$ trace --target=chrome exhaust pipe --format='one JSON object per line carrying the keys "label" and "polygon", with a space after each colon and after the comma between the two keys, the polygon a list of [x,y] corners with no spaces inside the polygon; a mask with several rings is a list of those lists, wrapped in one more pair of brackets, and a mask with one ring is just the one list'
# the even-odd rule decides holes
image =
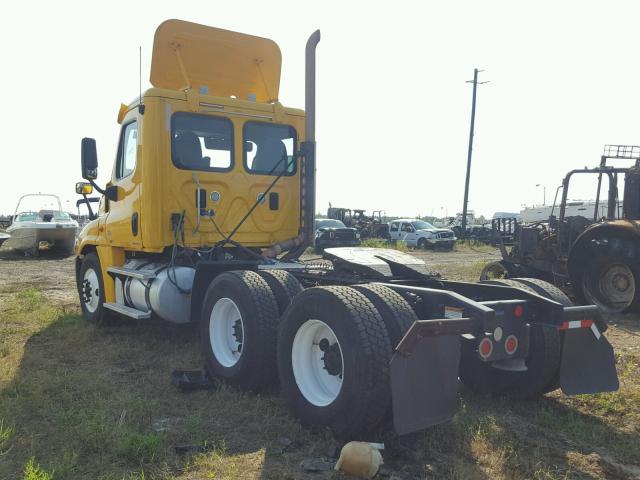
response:
{"label": "chrome exhaust pipe", "polygon": [[302,184],[303,235],[305,240],[305,248],[312,243],[315,233],[314,229],[316,190],[315,180],[316,168],[315,118],[316,112],[316,47],[320,40],[320,30],[316,30],[308,39],[305,51],[305,140],[301,146],[304,162],[304,174]]}

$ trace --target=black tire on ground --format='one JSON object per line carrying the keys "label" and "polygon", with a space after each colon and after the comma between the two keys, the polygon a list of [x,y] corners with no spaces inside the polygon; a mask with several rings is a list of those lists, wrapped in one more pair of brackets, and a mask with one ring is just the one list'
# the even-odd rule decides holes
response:
{"label": "black tire on ground", "polygon": [[[545,281],[533,278],[516,278],[514,280],[527,285],[536,291],[540,295],[555,301],[566,307],[574,306],[574,304],[564,292],[554,285]],[[555,390],[560,387],[560,364],[551,382],[544,388],[544,394]],[[560,340],[561,350],[564,340],[564,331],[558,331]]]}
{"label": "black tire on ground", "polygon": [[[115,315],[111,312],[104,308],[105,299],[102,272],[99,259],[96,253],[92,252],[86,254],[82,260],[78,276],[76,280],[82,313],[85,320],[99,325],[104,325],[114,318]],[[86,274],[92,270],[97,278],[98,288],[89,288],[89,282],[84,280]],[[97,297],[98,302],[94,309],[90,305],[90,301]]]}
{"label": "black tire on ground", "polygon": [[406,332],[418,318],[415,312],[401,295],[389,288],[382,285],[374,284],[353,285],[352,288],[366,296],[373,304],[380,314],[385,324],[388,333],[392,348],[396,347]]}
{"label": "black tire on ground", "polygon": [[[201,347],[206,369],[209,375],[245,391],[259,391],[274,385],[277,374],[276,357],[277,327],[279,318],[277,301],[267,282],[254,271],[230,271],[218,275],[210,284],[205,295],[200,324]],[[220,357],[215,356],[212,342],[221,339],[225,329],[223,319],[226,314],[230,319],[238,311],[240,315],[240,324],[237,319],[229,330],[238,343],[237,348],[238,357],[231,360],[225,355],[225,345],[214,348]],[[212,315],[216,304],[220,310],[217,315]],[[222,321],[216,333],[215,322]],[[228,343],[229,352],[234,347]]]}
{"label": "black tire on ground", "polygon": [[[374,305],[361,293],[350,287],[342,286],[311,287],[297,296],[285,313],[280,325],[278,340],[278,368],[282,392],[293,414],[306,426],[329,427],[337,438],[350,440],[374,430],[390,407],[389,363],[391,354],[391,346],[384,322]],[[342,358],[342,383],[334,398],[323,405],[314,404],[302,393],[294,373],[293,362],[294,339],[315,320],[324,323],[334,333]]]}
{"label": "black tire on ground", "polygon": [[[525,361],[528,370],[516,372],[497,369],[481,361],[477,354],[475,341],[464,338],[460,339],[462,348],[460,370],[460,380],[470,389],[479,393],[491,393],[501,395],[507,395],[514,398],[533,398],[554,389],[561,358],[561,340],[558,329],[554,327],[539,325],[532,325],[530,329],[530,338],[529,353]],[[486,283],[505,285],[535,293],[534,289],[529,286],[514,280],[504,279],[491,281]]]}
{"label": "black tire on ground", "polygon": [[417,247],[420,249],[426,250],[427,248],[427,243],[426,239],[422,238],[420,238],[417,243]]}
{"label": "black tire on ground", "polygon": [[638,311],[640,307],[640,249],[635,242],[614,238],[605,243],[597,244],[590,250],[589,261],[580,278],[577,287],[579,296],[587,302],[595,304],[608,313],[619,313],[627,311]]}
{"label": "black tire on ground", "polygon": [[268,284],[276,299],[280,316],[282,315],[295,296],[303,291],[303,288],[300,282],[289,272],[282,270],[262,270],[257,272]]}

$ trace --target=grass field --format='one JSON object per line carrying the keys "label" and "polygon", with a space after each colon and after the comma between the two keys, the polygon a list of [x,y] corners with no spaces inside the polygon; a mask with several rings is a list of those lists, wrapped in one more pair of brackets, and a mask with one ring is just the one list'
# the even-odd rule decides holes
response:
{"label": "grass field", "polygon": [[[103,329],[84,323],[75,304],[75,292],[68,289],[57,295],[44,294],[38,285],[19,284],[0,288],[0,479],[223,479],[246,478],[277,479],[312,478],[344,478],[337,472],[306,473],[299,465],[304,460],[332,456],[339,444],[325,431],[306,431],[289,415],[277,391],[261,395],[244,394],[227,388],[183,394],[170,384],[171,370],[199,368],[198,340],[192,329],[160,323],[126,322]],[[621,389],[616,393],[570,398],[555,392],[535,401],[521,402],[478,396],[463,390],[459,397],[459,411],[451,422],[402,439],[381,431],[378,435],[386,442],[384,478],[399,480],[425,478],[490,479],[640,478],[640,340],[637,316],[619,322],[628,334],[617,352]],[[434,257],[432,263],[448,277],[474,280],[482,265],[480,261],[451,262],[452,254]],[[192,445],[186,454],[176,454],[176,445]],[[32,260],[19,268],[39,268]]]}

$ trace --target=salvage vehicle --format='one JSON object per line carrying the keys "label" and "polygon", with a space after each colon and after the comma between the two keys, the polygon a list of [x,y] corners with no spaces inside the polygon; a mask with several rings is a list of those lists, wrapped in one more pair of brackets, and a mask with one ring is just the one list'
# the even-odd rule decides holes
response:
{"label": "salvage vehicle", "polygon": [[389,239],[389,234],[387,222],[383,220],[383,215],[384,211],[380,210],[373,211],[371,216],[367,215],[363,209],[353,209],[338,207],[332,207],[330,203],[327,213],[327,218],[338,220],[342,222],[348,227],[355,228],[361,238],[380,238]]}
{"label": "salvage vehicle", "polygon": [[395,428],[401,435],[449,420],[457,408],[458,376],[469,388],[517,396],[536,396],[559,387],[568,395],[618,389],[613,350],[603,334],[607,326],[594,306],[571,307],[546,284],[481,284],[445,281],[418,259],[394,250],[351,247],[326,249],[321,261],[302,262],[301,255],[312,244],[315,233],[315,60],[320,31],[311,34],[306,46],[305,111],[282,106],[279,100],[281,54],[272,40],[171,19],[161,24],[155,34],[151,71],[152,88],[120,110],[118,151],[110,180],[104,189],[96,184],[98,165],[95,139],[83,138],[81,148],[82,182],[76,188],[85,197],[94,188],[103,195],[96,217],[79,234],[76,265],[78,291],[84,319],[101,325],[117,315],[140,321],[155,319],[198,326],[206,374],[243,391],[261,391],[277,384],[293,414],[306,425],[328,427],[342,439],[366,434],[392,415]]}
{"label": "salvage vehicle", "polygon": [[398,219],[388,223],[389,236],[392,241],[404,241],[408,246],[422,249],[431,248],[442,248],[450,250],[452,249],[457,239],[452,229],[444,228],[438,228],[427,222],[416,219]]}
{"label": "salvage vehicle", "polygon": [[315,219],[315,231],[314,248],[318,253],[322,252],[325,248],[334,247],[345,247],[356,246],[360,244],[360,235],[355,228],[347,228],[344,223],[338,220],[332,219]]}
{"label": "salvage vehicle", "polygon": [[[563,190],[560,204],[556,205],[557,195],[547,221],[521,224],[516,227],[514,244],[510,251],[501,245],[502,260],[485,265],[480,280],[521,276],[538,278],[553,283],[581,303],[594,303],[606,312],[615,313],[640,309],[640,146],[616,145],[606,145],[598,167],[573,170],[567,174],[558,190]],[[576,209],[568,199],[570,188],[575,177],[595,179],[595,200]],[[623,202],[620,202],[618,184],[620,175],[625,181]],[[608,165],[610,160],[631,161],[631,165],[625,167]],[[608,185],[606,202],[601,200],[605,180]]]}

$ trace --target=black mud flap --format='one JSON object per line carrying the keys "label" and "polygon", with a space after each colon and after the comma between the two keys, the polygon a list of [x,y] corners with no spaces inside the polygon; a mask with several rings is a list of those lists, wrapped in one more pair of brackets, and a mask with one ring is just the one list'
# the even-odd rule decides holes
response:
{"label": "black mud flap", "polygon": [[460,359],[460,335],[442,335],[421,338],[411,349],[409,354],[397,351],[393,356],[390,364],[394,428],[398,434],[403,435],[445,422],[451,419],[457,407],[458,377],[458,370]]}
{"label": "black mud flap", "polygon": [[560,371],[560,386],[563,392],[568,395],[587,394],[616,391],[620,387],[615,366],[615,358],[613,348],[604,336],[588,328],[566,329],[564,338]]}

